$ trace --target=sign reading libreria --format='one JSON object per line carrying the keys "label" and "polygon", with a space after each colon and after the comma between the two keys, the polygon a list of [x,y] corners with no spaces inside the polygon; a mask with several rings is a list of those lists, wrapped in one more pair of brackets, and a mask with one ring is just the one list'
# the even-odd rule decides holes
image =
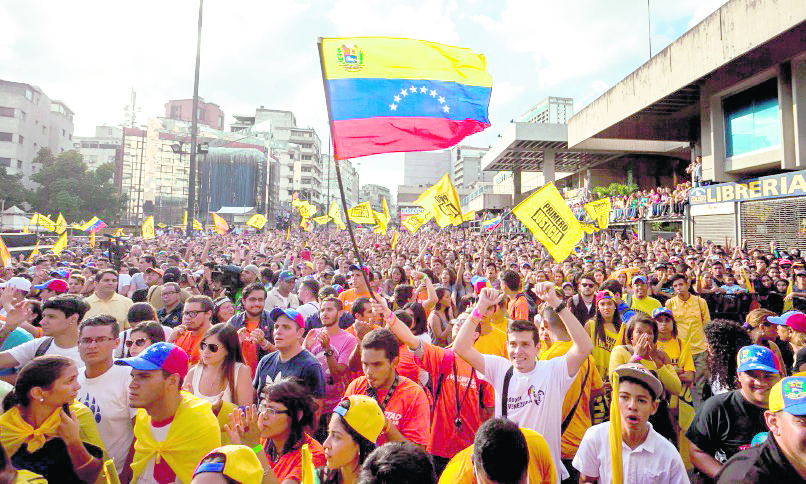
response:
{"label": "sign reading libreria", "polygon": [[691,205],[725,202],[738,202],[781,197],[802,196],[806,195],[806,171],[797,171],[747,180],[740,182],[731,182],[704,187],[692,188],[689,193]]}

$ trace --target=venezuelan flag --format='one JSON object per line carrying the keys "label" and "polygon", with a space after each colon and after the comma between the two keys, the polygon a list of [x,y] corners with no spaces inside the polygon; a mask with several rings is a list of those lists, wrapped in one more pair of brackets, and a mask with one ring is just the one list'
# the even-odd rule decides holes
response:
{"label": "venezuelan flag", "polygon": [[491,231],[497,228],[498,226],[501,222],[501,217],[500,215],[498,216],[493,218],[485,221],[483,222],[482,227],[486,230]]}
{"label": "venezuelan flag", "polygon": [[352,38],[325,38],[320,41],[323,72],[330,110],[335,155],[338,160],[383,153],[434,150],[453,146],[466,137],[489,127],[488,111],[492,82],[484,57],[468,49],[425,41],[397,38],[356,37]]}

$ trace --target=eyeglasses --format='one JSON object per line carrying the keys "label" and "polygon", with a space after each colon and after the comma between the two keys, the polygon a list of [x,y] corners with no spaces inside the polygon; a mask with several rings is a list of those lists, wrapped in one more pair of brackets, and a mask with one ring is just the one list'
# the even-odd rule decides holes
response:
{"label": "eyeglasses", "polygon": [[218,344],[209,344],[202,342],[200,344],[200,350],[203,351],[208,348],[211,353],[217,353],[220,347]]}
{"label": "eyeglasses", "polygon": [[798,277],[806,277],[806,273],[796,273],[795,276]]}
{"label": "eyeglasses", "polygon": [[290,411],[275,408],[269,406],[262,402],[258,406],[259,413],[266,415],[274,415],[283,414],[288,415]]}
{"label": "eyeglasses", "polygon": [[183,312],[183,318],[187,317],[188,318],[195,318],[198,314],[208,312],[207,310],[188,310]]}
{"label": "eyeglasses", "polygon": [[595,287],[595,285],[591,283],[580,283],[580,286],[583,287],[590,288]]}
{"label": "eyeglasses", "polygon": [[163,291],[162,294],[164,296],[174,294],[178,294],[178,291]]}
{"label": "eyeglasses", "polygon": [[99,344],[115,340],[113,337],[105,336],[101,336],[96,338],[90,338],[88,337],[79,339],[79,343],[86,345],[90,345],[94,342]]}
{"label": "eyeglasses", "polygon": [[139,338],[135,340],[127,340],[125,343],[126,347],[130,347],[135,346],[139,347],[144,346],[147,340],[146,338]]}

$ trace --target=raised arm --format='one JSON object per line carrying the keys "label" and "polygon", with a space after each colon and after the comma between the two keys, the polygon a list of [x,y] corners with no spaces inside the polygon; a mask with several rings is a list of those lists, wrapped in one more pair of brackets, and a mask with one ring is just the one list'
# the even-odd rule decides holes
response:
{"label": "raised arm", "polygon": [[418,337],[413,334],[411,330],[406,324],[402,324],[387,305],[377,293],[372,293],[375,300],[372,304],[372,309],[374,314],[386,322],[388,328],[394,333],[396,337],[412,350],[416,349],[420,345],[421,341]]}
{"label": "raised arm", "polygon": [[479,300],[468,318],[469,324],[463,324],[460,329],[454,342],[453,346],[455,353],[470,364],[473,368],[481,373],[485,372],[485,365],[483,356],[478,350],[473,347],[475,328],[487,314],[494,310],[497,305],[504,297],[504,293],[490,288],[483,288],[479,296]]}
{"label": "raised arm", "polygon": [[[566,354],[566,359],[569,376],[574,376],[579,370],[581,366],[590,354],[593,348],[593,344],[589,335],[582,325],[569,309],[563,304],[562,308],[558,313],[565,326],[568,333],[572,340],[573,344],[571,348]],[[562,301],[558,295],[552,282],[547,281],[541,283],[535,287],[538,297],[545,302],[551,307],[555,309],[561,305]]]}

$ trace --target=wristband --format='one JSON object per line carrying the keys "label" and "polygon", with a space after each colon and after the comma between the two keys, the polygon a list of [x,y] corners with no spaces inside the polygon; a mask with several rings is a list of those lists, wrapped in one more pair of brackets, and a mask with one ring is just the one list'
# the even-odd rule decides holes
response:
{"label": "wristband", "polygon": [[481,314],[478,309],[479,308],[474,308],[470,315],[472,318],[480,320],[483,319],[483,318]]}
{"label": "wristband", "polygon": [[252,451],[256,454],[258,454],[263,451],[263,449],[261,445],[259,444],[252,448]]}
{"label": "wristband", "polygon": [[638,361],[641,361],[643,359],[640,355],[636,354],[633,354],[632,357],[632,359],[634,359]]}

